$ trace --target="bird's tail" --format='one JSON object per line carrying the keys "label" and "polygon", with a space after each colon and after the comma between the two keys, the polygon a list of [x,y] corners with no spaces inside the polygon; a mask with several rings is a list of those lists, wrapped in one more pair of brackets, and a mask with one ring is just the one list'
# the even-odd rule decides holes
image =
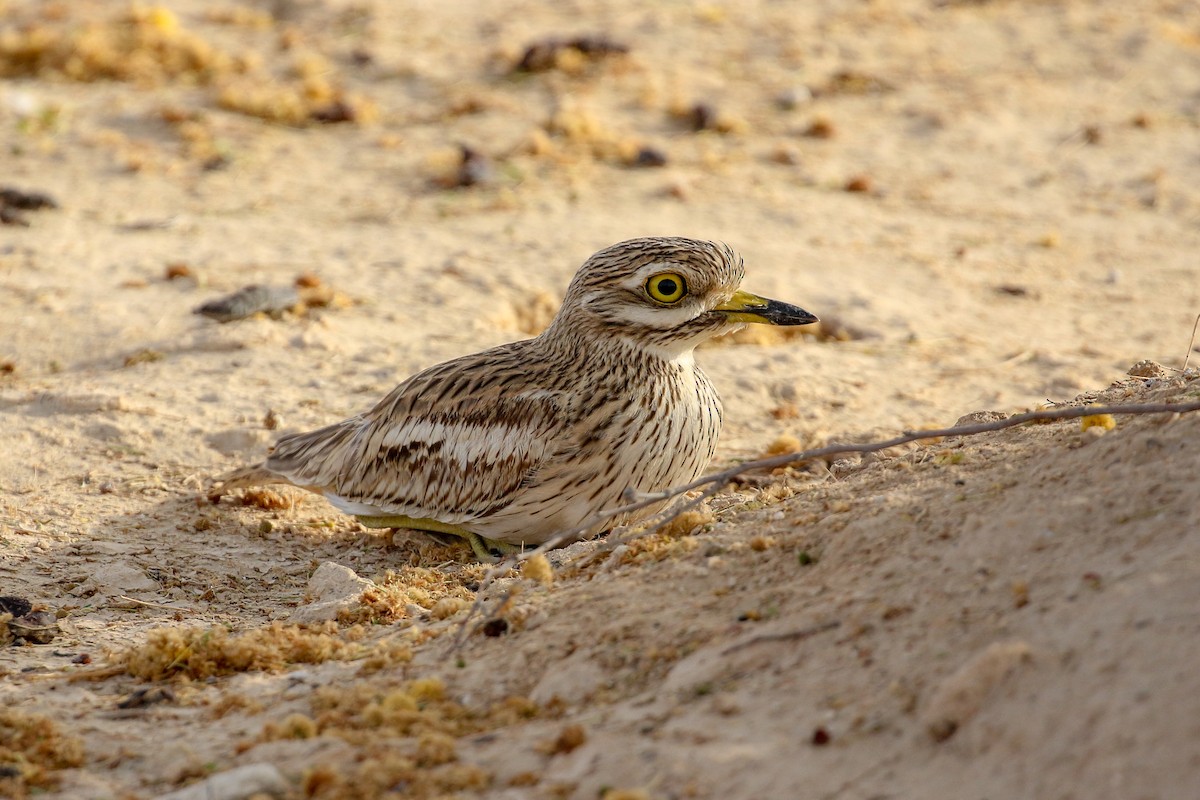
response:
{"label": "bird's tail", "polygon": [[211,501],[215,501],[236,489],[252,487],[283,484],[295,485],[287,478],[261,464],[235,470],[217,478],[208,491],[208,496]]}

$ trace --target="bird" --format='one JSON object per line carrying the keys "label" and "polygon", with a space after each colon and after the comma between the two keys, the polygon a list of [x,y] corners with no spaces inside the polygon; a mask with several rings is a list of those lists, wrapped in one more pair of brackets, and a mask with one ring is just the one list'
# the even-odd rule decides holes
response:
{"label": "bird", "polygon": [[744,260],[727,244],[679,237],[654,237],[625,240],[594,253],[577,271],[552,322],[540,335],[456,358],[412,375],[367,411],[319,429],[280,437],[264,463],[232,472],[214,484],[214,499],[239,487],[288,484],[323,495],[334,507],[370,528],[399,528],[465,538],[481,561],[488,561],[575,532],[564,544],[644,519],[665,509],[671,500],[605,519],[603,514],[631,496],[663,491],[692,481],[701,476],[715,453],[723,419],[720,395],[693,356],[697,345],[750,323],[789,326],[818,322],[817,317],[799,307],[743,291]]}

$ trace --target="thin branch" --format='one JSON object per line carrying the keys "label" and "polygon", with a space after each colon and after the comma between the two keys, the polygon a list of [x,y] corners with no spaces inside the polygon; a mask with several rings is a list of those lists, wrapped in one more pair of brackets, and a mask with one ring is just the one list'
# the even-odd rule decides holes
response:
{"label": "thin branch", "polygon": [[162,609],[176,611],[192,612],[194,609],[186,607],[177,606],[158,603],[147,601],[123,595],[119,595],[116,599],[135,605],[144,607]]}
{"label": "thin branch", "polygon": [[1178,404],[1164,403],[1116,405],[1108,406],[1081,406],[1033,411],[990,422],[944,428],[907,431],[899,436],[881,442],[835,444],[820,448],[743,462],[723,471],[699,478],[690,483],[660,492],[639,495],[637,501],[602,513],[613,515],[630,513],[710,484],[726,485],[734,478],[750,471],[774,468],[843,454],[876,452],[921,440],[974,435],[1019,426],[1031,422],[1063,420],[1102,414],[1123,415],[1162,413],[1182,413],[1200,410],[1200,402]]}
{"label": "thin branch", "polygon": [[832,620],[827,622],[814,625],[804,628],[780,632],[760,634],[741,641],[735,642],[721,650],[721,655],[727,655],[731,653],[760,643],[804,639],[840,627],[840,620]]}
{"label": "thin branch", "polygon": [[[457,651],[465,640],[471,621],[484,605],[484,592],[500,575],[519,563],[569,542],[608,520],[633,513],[703,487],[705,492],[680,507],[667,509],[653,525],[640,527],[634,536],[620,536],[614,539],[613,548],[637,536],[650,534],[681,513],[715,494],[737,477],[748,472],[796,464],[837,455],[873,453],[922,440],[969,436],[1020,426],[1028,423],[1071,419],[1095,415],[1137,415],[1167,413],[1185,413],[1200,410],[1200,401],[1185,403],[1154,403],[1099,406],[1076,406],[1032,411],[989,422],[935,429],[909,431],[887,440],[867,443],[846,443],[743,462],[722,471],[699,478],[687,484],[659,492],[636,494],[630,503],[598,512],[581,525],[553,537],[534,549],[504,559],[492,567],[481,582],[475,602],[462,621],[460,631],[448,651],[447,657]],[[508,592],[501,600],[507,602]]]}
{"label": "thin branch", "polygon": [[1194,323],[1193,330],[1189,342],[1188,348],[1182,367],[1180,371],[1186,371],[1188,367],[1191,351],[1192,353],[1195,342],[1198,328],[1200,328],[1200,314],[1198,314]]}

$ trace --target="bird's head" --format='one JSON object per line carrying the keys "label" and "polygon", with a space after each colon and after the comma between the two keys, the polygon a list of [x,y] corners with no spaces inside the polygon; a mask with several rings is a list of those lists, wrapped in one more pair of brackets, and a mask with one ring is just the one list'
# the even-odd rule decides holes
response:
{"label": "bird's head", "polygon": [[753,295],[739,288],[745,273],[742,260],[728,245],[684,238],[655,237],[624,241],[597,252],[584,263],[572,281],[551,330],[572,330],[594,336],[625,338],[644,348],[652,348],[671,358],[687,352],[706,339],[734,330],[746,323],[800,325],[816,322],[817,317],[795,306]]}

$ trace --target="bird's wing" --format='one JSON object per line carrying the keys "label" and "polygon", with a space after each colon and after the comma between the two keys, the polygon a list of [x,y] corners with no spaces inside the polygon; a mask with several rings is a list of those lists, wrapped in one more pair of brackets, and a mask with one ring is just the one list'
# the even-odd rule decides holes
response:
{"label": "bird's wing", "polygon": [[488,515],[509,504],[548,458],[568,447],[573,398],[566,393],[513,380],[524,360],[508,346],[436,366],[402,383],[368,413],[314,432],[281,439],[266,466],[298,484],[317,488],[346,513],[368,516],[399,515],[459,524]]}

